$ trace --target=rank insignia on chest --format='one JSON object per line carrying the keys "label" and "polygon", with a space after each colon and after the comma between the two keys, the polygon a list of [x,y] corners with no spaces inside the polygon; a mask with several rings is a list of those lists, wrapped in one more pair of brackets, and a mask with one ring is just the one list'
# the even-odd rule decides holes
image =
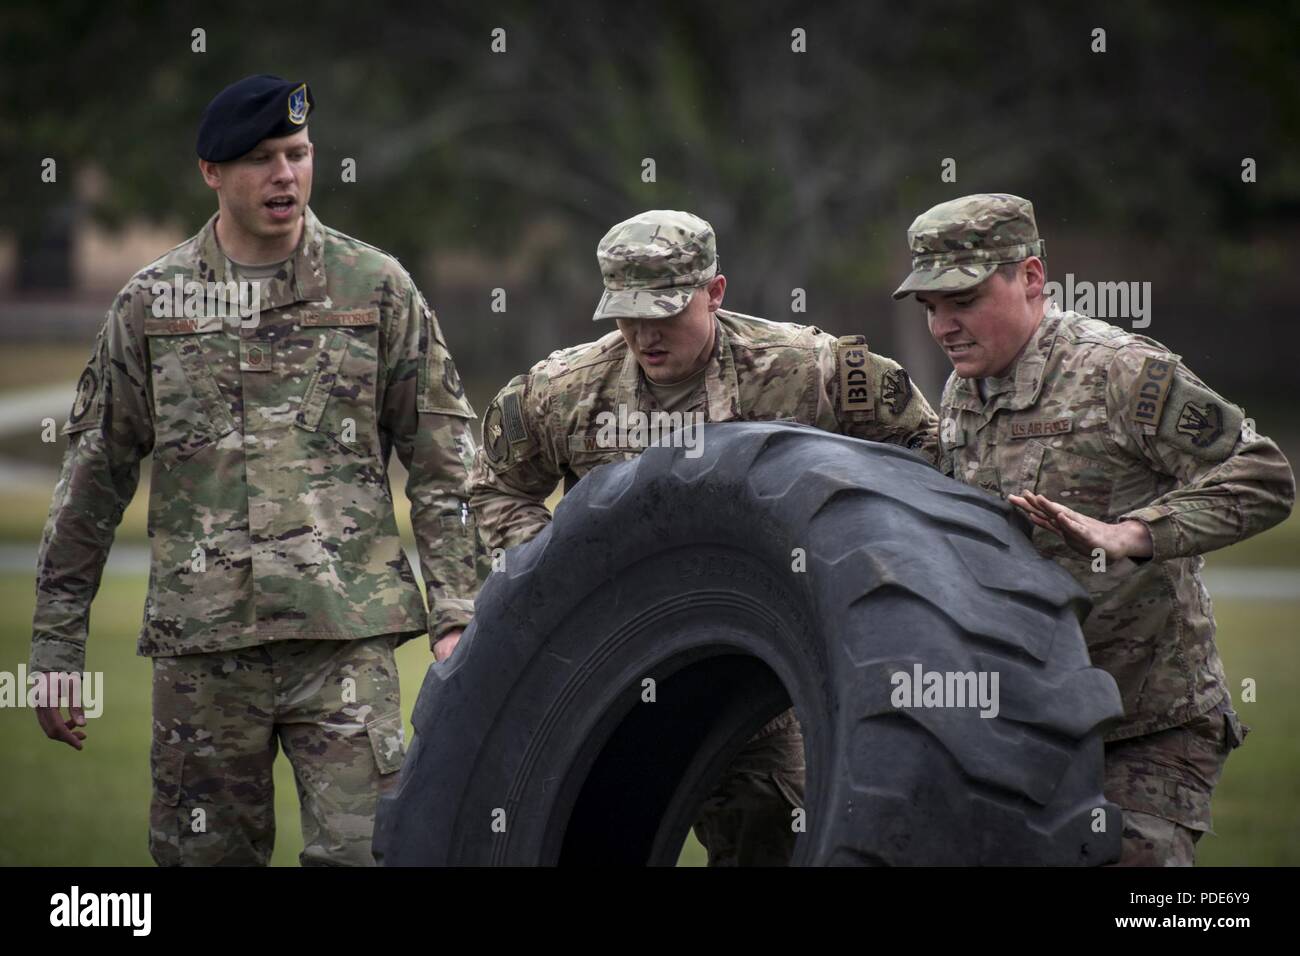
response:
{"label": "rank insignia on chest", "polygon": [[1202,404],[1188,400],[1183,406],[1179,414],[1176,428],[1179,433],[1185,436],[1198,448],[1207,448],[1223,435],[1223,411],[1216,403],[1210,402]]}
{"label": "rank insignia on chest", "polygon": [[1056,435],[1067,433],[1072,430],[1073,422],[1072,416],[1053,419],[1024,420],[1011,422],[1009,438],[1018,439]]}

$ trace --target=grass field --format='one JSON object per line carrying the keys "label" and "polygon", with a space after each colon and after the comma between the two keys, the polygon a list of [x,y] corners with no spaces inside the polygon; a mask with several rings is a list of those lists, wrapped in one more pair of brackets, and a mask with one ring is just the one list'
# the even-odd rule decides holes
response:
{"label": "grass field", "polygon": [[[44,738],[29,710],[0,710],[0,777],[6,784],[0,803],[0,865],[147,865],[147,811],[149,792],[150,664],[133,653],[147,581],[143,575],[107,576],[93,610],[88,669],[104,672],[107,689],[103,716],[91,722],[86,749],[80,753]],[[1300,668],[1297,664],[1297,604],[1290,602],[1254,602],[1219,599],[1217,605],[1222,653],[1235,687],[1247,676],[1258,682],[1258,703],[1237,705],[1252,730],[1248,743],[1231,758],[1215,799],[1216,834],[1201,840],[1200,863],[1211,865],[1300,865]],[[0,574],[0,668],[13,672],[26,657],[34,594],[29,575]],[[280,758],[276,772],[278,836],[273,863],[294,864],[301,845],[295,789],[286,759]],[[409,729],[410,713],[430,656],[424,639],[410,642],[399,651],[404,709]],[[685,850],[682,862],[701,863],[704,854],[692,837]]]}
{"label": "grass field", "polygon": [[[105,694],[102,717],[88,722],[86,748],[80,752],[45,739],[30,710],[0,708],[0,780],[5,781],[0,803],[0,865],[152,865],[147,848],[150,722],[150,662],[134,654],[147,580],[144,575],[107,576],[94,606],[87,669],[104,673]],[[12,672],[27,659],[34,595],[30,576],[0,573],[0,669]],[[272,865],[295,865],[302,846],[296,791],[288,761],[280,755],[275,772],[277,836]],[[426,638],[410,641],[398,651],[403,707],[409,739],[411,712],[430,658]],[[683,854],[684,863],[703,863],[704,852],[692,836]]]}

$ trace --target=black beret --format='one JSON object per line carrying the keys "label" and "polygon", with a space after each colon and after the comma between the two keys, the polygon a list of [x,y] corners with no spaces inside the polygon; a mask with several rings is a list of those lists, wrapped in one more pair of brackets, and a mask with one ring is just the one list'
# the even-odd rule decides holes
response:
{"label": "black beret", "polygon": [[304,82],[294,83],[273,75],[264,74],[247,77],[225,88],[207,106],[200,122],[197,138],[197,152],[200,158],[213,162],[223,162],[236,159],[248,153],[263,139],[290,135],[305,127],[308,115],[315,105],[309,86]]}

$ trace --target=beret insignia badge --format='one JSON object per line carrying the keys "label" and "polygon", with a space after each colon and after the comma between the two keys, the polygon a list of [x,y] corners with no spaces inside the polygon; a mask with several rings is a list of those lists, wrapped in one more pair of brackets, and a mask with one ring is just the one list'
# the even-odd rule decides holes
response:
{"label": "beret insignia badge", "polygon": [[304,125],[308,114],[307,84],[303,83],[290,93],[287,100],[289,121],[295,125]]}

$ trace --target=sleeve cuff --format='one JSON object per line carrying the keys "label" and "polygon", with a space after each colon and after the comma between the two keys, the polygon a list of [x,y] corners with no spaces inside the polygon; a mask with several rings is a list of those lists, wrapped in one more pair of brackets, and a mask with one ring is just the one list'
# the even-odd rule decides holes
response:
{"label": "sleeve cuff", "polygon": [[428,630],[431,645],[442,637],[450,630],[467,627],[474,614],[474,601],[466,599],[445,599],[439,602],[429,617]]}
{"label": "sleeve cuff", "polygon": [[29,672],[85,672],[85,643],[56,640],[33,641],[29,661]]}
{"label": "sleeve cuff", "polygon": [[1132,520],[1140,521],[1146,526],[1151,538],[1152,546],[1152,556],[1142,560],[1149,561],[1160,561],[1183,556],[1180,550],[1180,537],[1175,523],[1171,515],[1157,507],[1148,507],[1122,515],[1119,521]]}

